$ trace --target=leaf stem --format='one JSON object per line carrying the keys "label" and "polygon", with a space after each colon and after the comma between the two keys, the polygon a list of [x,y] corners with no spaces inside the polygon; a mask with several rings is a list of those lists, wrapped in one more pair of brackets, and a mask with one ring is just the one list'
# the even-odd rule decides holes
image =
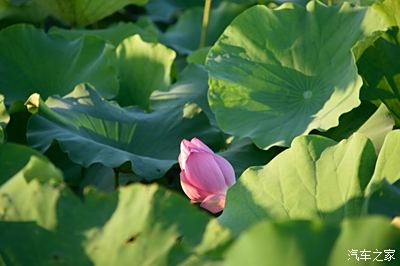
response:
{"label": "leaf stem", "polygon": [[212,0],[205,0],[203,15],[203,17],[201,33],[200,39],[199,48],[202,48],[206,46],[207,36],[207,32],[208,28],[209,20],[211,5]]}

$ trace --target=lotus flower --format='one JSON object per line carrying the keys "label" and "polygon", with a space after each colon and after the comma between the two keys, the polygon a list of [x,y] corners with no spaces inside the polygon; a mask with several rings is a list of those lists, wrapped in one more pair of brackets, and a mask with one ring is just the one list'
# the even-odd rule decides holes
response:
{"label": "lotus flower", "polygon": [[186,195],[190,198],[192,203],[201,202],[200,206],[213,213],[218,213],[224,209],[227,189],[235,183],[235,173],[230,163],[222,157],[216,154],[206,145],[197,138],[194,138],[190,141],[183,139],[181,145],[181,150],[178,159],[181,170],[180,177],[181,186]]}

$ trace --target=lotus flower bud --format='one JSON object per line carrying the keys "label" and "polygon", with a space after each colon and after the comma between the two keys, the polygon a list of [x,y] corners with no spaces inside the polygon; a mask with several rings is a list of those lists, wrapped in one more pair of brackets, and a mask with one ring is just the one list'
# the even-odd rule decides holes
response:
{"label": "lotus flower bud", "polygon": [[227,189],[235,183],[235,174],[233,168],[229,162],[219,155],[214,153],[211,149],[197,138],[194,138],[190,141],[184,139],[181,143],[181,150],[178,159],[181,170],[180,177],[181,186],[186,195],[190,198],[192,203],[200,202],[202,207],[213,213],[218,213],[224,209]]}

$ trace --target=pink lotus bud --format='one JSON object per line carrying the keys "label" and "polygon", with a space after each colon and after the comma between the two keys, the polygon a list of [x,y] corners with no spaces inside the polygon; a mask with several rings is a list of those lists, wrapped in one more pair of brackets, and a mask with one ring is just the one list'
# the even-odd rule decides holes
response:
{"label": "pink lotus bud", "polygon": [[235,183],[235,174],[233,168],[228,161],[219,155],[215,154],[213,151],[197,138],[194,138],[190,141],[183,139],[181,145],[181,152],[178,158],[179,164],[181,169],[180,178],[182,188],[186,195],[190,198],[192,203],[201,202],[201,206],[214,214],[223,210],[225,205],[225,200],[227,189]]}

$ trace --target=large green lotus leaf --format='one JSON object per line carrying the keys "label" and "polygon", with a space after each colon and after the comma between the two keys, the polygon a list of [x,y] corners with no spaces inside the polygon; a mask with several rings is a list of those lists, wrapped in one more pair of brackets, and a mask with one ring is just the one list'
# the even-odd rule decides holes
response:
{"label": "large green lotus leaf", "polygon": [[125,39],[116,49],[119,72],[120,84],[120,90],[117,99],[120,104],[125,106],[130,105],[137,105],[145,109],[149,109],[149,97],[154,90],[166,90],[170,84],[171,67],[174,61],[176,55],[174,51],[158,43],[152,43],[144,42],[138,34]]}
{"label": "large green lotus leaf", "polygon": [[0,160],[1,164],[0,181],[0,185],[1,185],[13,176],[24,166],[25,166],[32,156],[34,156],[42,158],[43,156],[37,151],[26,146],[21,145],[12,143],[7,143],[3,144],[0,144]]}
{"label": "large green lotus leaf", "polygon": [[102,0],[35,0],[43,9],[48,11],[52,15],[59,19],[63,22],[71,26],[83,26],[91,24],[109,15],[110,15],[129,4],[141,5],[145,5],[148,0],[116,0],[112,1]]}
{"label": "large green lotus leaf", "polygon": [[0,94],[0,144],[3,143],[5,136],[4,131],[5,133],[5,128],[8,123],[10,119],[10,117],[6,109],[4,102],[4,96]]}
{"label": "large green lotus leaf", "polygon": [[127,162],[131,163],[132,170],[138,175],[149,180],[161,177],[172,165],[176,163],[179,152],[179,144],[182,139],[196,136],[212,143],[219,134],[217,130],[210,127],[207,117],[203,114],[199,114],[191,118],[183,118],[182,109],[178,106],[171,108],[161,108],[151,113],[146,113],[136,109],[123,109],[116,104],[105,101],[92,89],[78,86],[71,96],[49,98],[45,104],[37,94],[32,95],[26,104],[32,112],[37,112],[30,122],[27,134],[28,140],[35,148],[44,151],[48,149],[53,140],[57,140],[62,150],[68,153],[71,160],[86,167],[94,163],[100,163],[106,166],[116,168]]}
{"label": "large green lotus leaf", "polygon": [[167,262],[175,260],[169,254],[173,248],[178,248],[183,252],[187,253],[187,249],[200,243],[208,221],[207,216],[189,205],[186,200],[162,189],[157,190],[155,186],[148,187],[140,186],[134,186],[120,192],[118,207],[112,217],[102,229],[93,232],[86,246],[87,251],[93,259],[96,265],[175,265]]}
{"label": "large green lotus leaf", "polygon": [[74,40],[79,38],[83,36],[92,36],[97,37],[105,41],[109,42],[115,46],[117,46],[126,38],[136,34],[139,34],[143,40],[150,42],[157,42],[157,33],[150,29],[140,27],[138,24],[120,22],[117,24],[104,29],[65,29],[56,27],[52,27],[49,32],[53,35],[58,34],[68,39]]}
{"label": "large green lotus leaf", "polygon": [[158,43],[151,43],[147,41],[156,42],[157,39],[156,33],[150,29],[144,29],[135,24],[129,23],[120,23],[117,25],[106,29],[96,30],[66,30],[58,28],[52,28],[51,33],[63,36],[73,40],[83,36],[95,36],[116,46],[117,61],[116,64],[119,70],[120,90],[117,99],[120,104],[125,106],[130,105],[138,105],[145,109],[149,109],[149,97],[153,90],[166,90],[170,84],[171,67],[175,58],[175,52],[172,50]]}
{"label": "large green lotus leaf", "polygon": [[388,134],[377,160],[372,142],[362,135],[357,133],[347,140],[338,143],[323,137],[310,135],[297,137],[293,142],[291,148],[282,152],[265,166],[261,167],[254,167],[247,169],[228,193],[224,212],[219,218],[221,223],[237,233],[263,217],[275,219],[320,219],[335,223],[340,222],[344,217],[364,215],[368,204],[368,199],[385,179],[391,184],[400,179],[400,163],[398,165],[400,149],[400,129]]}
{"label": "large green lotus leaf", "polygon": [[306,8],[291,4],[284,4],[276,9],[272,10],[264,6],[257,6],[249,9],[237,17],[225,31],[209,52],[207,62],[210,78],[209,102],[221,128],[228,133],[242,137],[249,137],[261,148],[266,149],[274,145],[288,146],[296,136],[306,134],[314,129],[326,130],[337,125],[339,116],[360,105],[359,94],[362,81],[358,74],[353,55],[351,51],[356,44],[379,31],[387,29],[386,22],[373,7],[352,7],[347,2],[341,6],[326,6],[318,2],[310,1]]}
{"label": "large green lotus leaf", "polygon": [[62,184],[59,171],[50,164],[35,156],[22,170],[0,188],[0,231],[2,235],[0,242],[0,253],[6,265],[94,265],[154,265],[172,265],[167,262],[173,259],[168,256],[177,247],[188,256],[191,249],[202,243],[202,236],[210,219],[204,212],[197,209],[181,196],[157,186],[134,185],[120,188],[118,192],[105,194],[92,190],[85,191],[83,201]]}
{"label": "large green lotus leaf", "polygon": [[0,31],[0,76],[5,77],[0,80],[0,93],[4,94],[7,102],[12,102],[18,100],[24,101],[34,92],[40,93],[44,98],[55,94],[64,95],[71,91],[75,86],[83,82],[91,83],[104,97],[111,97],[117,95],[118,87],[117,72],[114,62],[115,56],[112,47],[94,37],[86,37],[71,41],[66,40],[59,36],[46,35],[44,32],[29,25],[15,25]]}
{"label": "large green lotus leaf", "polygon": [[[340,226],[327,225],[319,221],[264,221],[244,232],[234,244],[227,254],[224,265],[246,265],[250,266],[265,265],[299,266],[320,265],[378,265],[392,265],[396,264],[397,257],[391,261],[385,260],[385,250],[395,250],[395,255],[400,247],[400,230],[389,224],[390,220],[379,217],[362,218],[345,220]],[[353,249],[357,251],[353,252],[360,258],[362,249],[369,250],[369,259],[359,261],[353,256],[349,255]],[[380,261],[373,261],[378,256]],[[380,250],[381,254],[375,252]]]}
{"label": "large green lotus leaf", "polygon": [[103,225],[110,217],[117,201],[116,195],[105,196],[98,193],[86,193],[85,204],[61,183],[62,173],[46,160],[35,155],[6,183],[0,187],[0,231],[2,235],[0,242],[0,253],[6,265],[92,265],[88,257],[82,248],[86,230]]}
{"label": "large green lotus leaf", "polygon": [[[188,54],[196,50],[199,46],[202,25],[203,11],[203,7],[197,7],[188,9],[183,12],[176,23],[167,30],[165,34],[160,37],[162,42],[172,47],[181,53]],[[240,13],[246,9],[246,6],[238,4],[226,2],[222,2],[218,7],[211,10],[207,34],[207,40],[206,45],[212,45],[218,38],[231,21]]]}

